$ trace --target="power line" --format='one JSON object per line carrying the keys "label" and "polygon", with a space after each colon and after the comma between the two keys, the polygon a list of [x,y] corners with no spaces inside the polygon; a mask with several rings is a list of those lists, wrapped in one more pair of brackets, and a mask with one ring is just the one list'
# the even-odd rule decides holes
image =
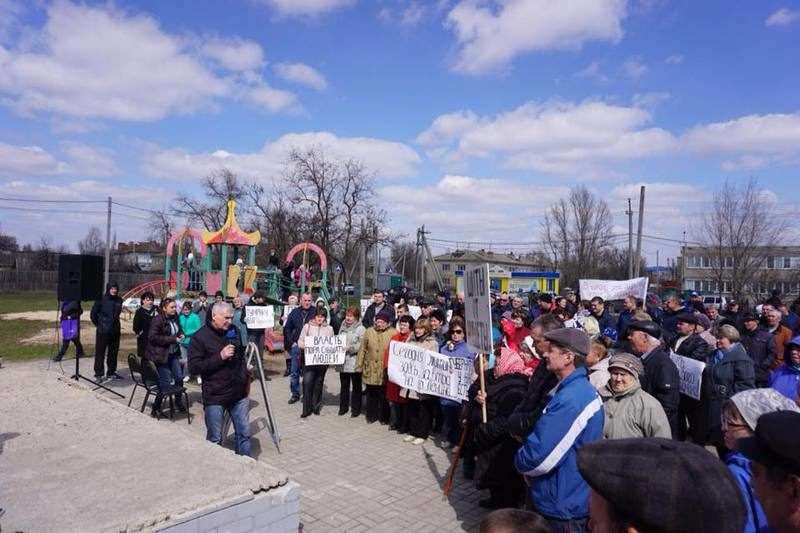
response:
{"label": "power line", "polygon": [[105,203],[105,200],[48,200],[40,199],[20,198],[16,198],[0,197],[0,200],[9,201],[19,202],[36,203]]}
{"label": "power line", "polygon": [[[58,213],[81,214],[103,215],[107,215],[107,212],[101,211],[93,211],[69,209],[49,208],[33,208],[13,206],[6,206],[0,205],[0,210],[14,210],[28,212],[49,212]],[[125,213],[118,213],[122,216],[145,221],[149,221],[151,219]]]}

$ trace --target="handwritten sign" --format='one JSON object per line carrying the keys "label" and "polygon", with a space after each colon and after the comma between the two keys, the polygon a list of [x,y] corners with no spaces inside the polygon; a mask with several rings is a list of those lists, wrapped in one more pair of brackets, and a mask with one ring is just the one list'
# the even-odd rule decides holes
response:
{"label": "handwritten sign", "polygon": [[409,314],[414,320],[418,320],[422,313],[422,309],[420,306],[410,305],[408,306]]}
{"label": "handwritten sign", "polygon": [[477,353],[491,353],[493,349],[489,270],[487,263],[464,271],[465,304],[465,314],[468,346]]}
{"label": "handwritten sign", "polygon": [[471,359],[449,357],[410,344],[392,341],[389,350],[388,373],[390,381],[419,393],[433,395],[459,401],[467,399],[467,392],[471,383],[473,370]]}
{"label": "handwritten sign", "polygon": [[643,300],[646,299],[648,284],[648,278],[643,277],[626,280],[609,280],[583,279],[579,280],[579,290],[581,298],[588,300],[594,297],[598,296],[606,300],[619,300],[623,299],[627,296],[634,296]]}
{"label": "handwritten sign", "polygon": [[305,339],[305,365],[340,365],[344,364],[347,342],[345,334],[335,336],[307,336]]}
{"label": "handwritten sign", "polygon": [[247,327],[254,329],[270,329],[274,327],[274,311],[273,306],[267,306],[247,305],[245,314]]}
{"label": "handwritten sign", "polygon": [[706,364],[699,361],[670,352],[670,357],[677,367],[680,378],[680,392],[685,395],[700,401],[702,375]]}
{"label": "handwritten sign", "polygon": [[362,299],[364,298],[360,299],[360,305],[361,315],[363,318],[365,314],[368,307],[373,303],[371,299]]}

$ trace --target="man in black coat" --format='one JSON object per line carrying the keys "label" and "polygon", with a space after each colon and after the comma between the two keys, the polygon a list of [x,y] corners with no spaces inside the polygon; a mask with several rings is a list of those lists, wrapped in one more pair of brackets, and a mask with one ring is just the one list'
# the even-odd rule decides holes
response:
{"label": "man in black coat", "polygon": [[104,379],[104,369],[105,371],[105,379],[123,379],[116,371],[121,331],[120,324],[120,316],[122,308],[122,301],[118,294],[119,288],[117,282],[111,282],[107,285],[105,293],[100,300],[96,300],[90,312],[90,318],[96,329],[96,338],[94,372],[95,380],[99,381]]}
{"label": "man in black coat", "polygon": [[601,333],[609,328],[615,330],[617,327],[617,321],[612,314],[601,297],[595,295],[590,302],[590,313],[598,322],[599,328]]}
{"label": "man in black coat", "polygon": [[663,407],[669,421],[674,439],[679,435],[678,413],[680,401],[680,379],[677,367],[670,358],[668,350],[660,341],[661,329],[655,322],[634,320],[628,324],[628,337],[633,352],[640,357],[645,369],[645,375],[641,377],[640,382],[643,390],[656,398]]}
{"label": "man in black coat", "polygon": [[[685,313],[677,316],[677,322],[676,327],[678,336],[673,340],[670,346],[672,350],[679,355],[705,363],[707,358],[713,351],[706,340],[701,337],[696,331],[698,319],[694,313]],[[692,435],[694,442],[700,442],[700,431],[703,426],[704,411],[701,406],[700,401],[682,394],[680,400],[678,418],[678,427],[679,431],[675,438],[686,440],[687,436]]]}
{"label": "man in black coat", "polygon": [[662,335],[665,342],[670,343],[677,335],[677,324],[678,316],[692,311],[683,306],[678,295],[671,294],[664,300],[664,309],[661,318],[661,325]]}
{"label": "man in black coat", "polygon": [[758,317],[751,313],[747,313],[742,316],[742,322],[743,326],[740,331],[741,336],[740,341],[749,356],[753,361],[755,369],[755,385],[759,388],[767,387],[770,373],[770,368],[775,359],[775,352],[774,335],[766,329],[759,327]]}
{"label": "man in black coat", "polygon": [[362,325],[366,328],[373,327],[375,318],[381,311],[385,310],[390,316],[390,324],[395,322],[395,311],[393,306],[386,303],[384,294],[381,290],[375,289],[372,296],[373,302],[368,307],[365,312],[362,321]]}
{"label": "man in black coat", "polygon": [[188,361],[190,374],[202,376],[202,393],[207,431],[207,440],[218,444],[222,443],[223,437],[222,433],[224,413],[228,412],[234,426],[236,449],[238,455],[251,455],[248,414],[249,410],[248,388],[249,378],[246,366],[245,352],[238,329],[232,325],[233,309],[231,305],[225,302],[218,302],[211,308],[211,321],[193,335],[188,349]]}
{"label": "man in black coat", "polygon": [[296,403],[300,398],[300,359],[301,351],[297,343],[304,325],[312,320],[315,314],[316,310],[312,305],[312,298],[310,293],[304,293],[300,299],[300,305],[291,311],[287,319],[283,329],[284,339],[284,348],[289,351],[291,357],[290,380],[290,398],[288,402],[290,404]]}

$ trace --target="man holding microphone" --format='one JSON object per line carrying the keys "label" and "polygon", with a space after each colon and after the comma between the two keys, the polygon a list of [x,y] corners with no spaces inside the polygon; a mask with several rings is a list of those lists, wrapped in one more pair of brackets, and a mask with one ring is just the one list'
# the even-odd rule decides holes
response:
{"label": "man holding microphone", "polygon": [[211,309],[211,320],[193,335],[188,352],[189,368],[192,375],[200,375],[202,379],[202,393],[207,431],[207,440],[218,444],[222,443],[223,416],[227,410],[233,423],[235,434],[235,452],[240,455],[250,455],[249,413],[248,376],[244,351],[237,328],[231,324],[233,317],[233,308],[228,302],[218,302]]}

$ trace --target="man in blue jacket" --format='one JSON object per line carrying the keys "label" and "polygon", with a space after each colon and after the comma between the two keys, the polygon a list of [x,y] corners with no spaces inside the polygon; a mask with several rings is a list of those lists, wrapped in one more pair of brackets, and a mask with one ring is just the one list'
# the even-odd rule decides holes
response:
{"label": "man in blue jacket", "polygon": [[589,488],[577,470],[577,450],[586,443],[601,439],[604,420],[602,402],[593,386],[589,383],[584,365],[591,343],[589,336],[582,330],[574,328],[560,328],[545,334],[550,346],[549,350],[544,355],[548,369],[558,377],[559,383],[550,394],[550,399],[533,430],[515,456],[515,467],[525,478],[529,486],[529,497],[537,512],[547,520],[553,530],[568,532],[587,531]]}
{"label": "man in blue jacket", "polygon": [[284,335],[284,347],[288,350],[291,355],[290,382],[290,391],[291,395],[288,403],[291,404],[298,402],[300,398],[300,349],[297,343],[304,325],[314,317],[316,310],[312,305],[312,298],[310,293],[304,293],[300,299],[300,306],[292,310],[287,318],[283,331]]}

